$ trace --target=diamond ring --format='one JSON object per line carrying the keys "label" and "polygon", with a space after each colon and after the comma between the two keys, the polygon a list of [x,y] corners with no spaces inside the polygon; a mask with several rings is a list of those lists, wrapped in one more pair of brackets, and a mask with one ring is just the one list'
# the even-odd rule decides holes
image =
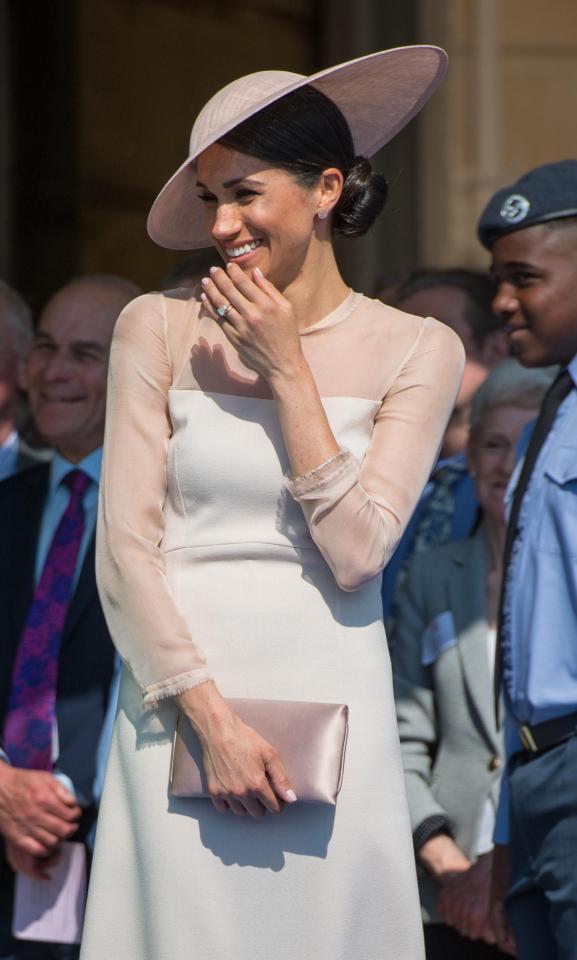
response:
{"label": "diamond ring", "polygon": [[229,312],[233,309],[232,305],[227,303],[220,306],[216,309],[217,315],[223,320]]}

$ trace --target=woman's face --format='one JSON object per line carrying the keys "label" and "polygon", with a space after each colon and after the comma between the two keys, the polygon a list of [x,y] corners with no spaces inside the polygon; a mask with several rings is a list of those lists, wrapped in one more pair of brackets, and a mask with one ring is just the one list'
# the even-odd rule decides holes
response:
{"label": "woman's face", "polygon": [[211,234],[215,245],[225,263],[233,262],[248,272],[258,267],[280,291],[296,279],[303,269],[314,233],[314,219],[320,203],[320,188],[306,188],[298,184],[292,175],[283,170],[269,167],[265,162],[215,143],[200,155],[197,161],[197,194],[204,204],[207,229]]}
{"label": "woman's face", "polygon": [[469,468],[474,477],[479,502],[487,518],[504,525],[504,495],[516,461],[516,450],[523,428],[536,416],[537,410],[521,408],[513,405],[500,405],[487,410],[480,425],[471,434],[468,449],[468,458]]}

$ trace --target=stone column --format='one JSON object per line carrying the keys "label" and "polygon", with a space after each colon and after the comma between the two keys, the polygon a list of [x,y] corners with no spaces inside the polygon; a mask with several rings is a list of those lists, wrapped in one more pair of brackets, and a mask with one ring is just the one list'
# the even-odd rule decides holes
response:
{"label": "stone column", "polygon": [[[390,192],[387,206],[375,226],[365,238],[337,242],[337,255],[346,280],[357,289],[372,295],[382,278],[414,265],[417,254],[417,167],[416,150],[418,121],[414,121],[399,136],[382,150],[373,161],[373,167],[387,176]],[[415,0],[405,0],[401,3],[386,3],[381,0],[321,0],[321,67],[328,66],[386,48],[415,43]]]}
{"label": "stone column", "polygon": [[12,128],[11,107],[10,57],[9,42],[9,17],[8,0],[0,0],[0,208],[0,277],[7,280],[11,279],[12,257],[11,238],[12,216],[12,192],[10,188],[11,147],[11,132]]}
{"label": "stone column", "polygon": [[420,130],[419,158],[420,262],[427,265],[467,264],[484,267],[488,256],[476,239],[476,222],[490,194],[535,165],[577,155],[577,126],[573,119],[577,114],[577,4],[570,0],[514,0],[418,0],[418,41],[438,43],[448,49],[450,65],[447,78],[424,114]]}

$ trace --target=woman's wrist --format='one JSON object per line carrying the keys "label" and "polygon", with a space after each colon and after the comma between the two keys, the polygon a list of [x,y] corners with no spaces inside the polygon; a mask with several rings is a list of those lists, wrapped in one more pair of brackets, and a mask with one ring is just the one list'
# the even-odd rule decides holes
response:
{"label": "woman's wrist", "polygon": [[232,711],[211,679],[183,692],[174,698],[176,704],[189,721],[197,734],[202,739],[206,739],[214,731],[224,726],[230,719]]}
{"label": "woman's wrist", "polygon": [[277,407],[278,415],[289,459],[291,473],[294,478],[310,472],[329,460],[339,452],[339,445],[334,436],[327,418],[317,386],[307,361],[303,355],[302,362],[292,366],[286,366],[269,381]]}
{"label": "woman's wrist", "polygon": [[294,393],[295,389],[300,392],[307,384],[315,385],[309,365],[302,353],[291,362],[284,363],[282,368],[277,369],[272,372],[268,380],[273,395],[277,401],[289,396]]}

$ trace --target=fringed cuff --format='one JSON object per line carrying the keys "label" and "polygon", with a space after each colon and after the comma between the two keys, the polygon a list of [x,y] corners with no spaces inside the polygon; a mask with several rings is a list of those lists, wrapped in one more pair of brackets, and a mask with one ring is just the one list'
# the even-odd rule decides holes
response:
{"label": "fringed cuff", "polygon": [[316,468],[307,473],[287,480],[287,485],[290,492],[296,500],[307,499],[310,495],[314,495],[321,489],[338,481],[352,471],[357,471],[358,465],[349,450],[342,448],[339,452]]}
{"label": "fringed cuff", "polygon": [[208,669],[202,668],[183,673],[152,684],[145,688],[143,692],[143,705],[145,709],[152,709],[156,707],[160,701],[180,694],[213,678]]}

